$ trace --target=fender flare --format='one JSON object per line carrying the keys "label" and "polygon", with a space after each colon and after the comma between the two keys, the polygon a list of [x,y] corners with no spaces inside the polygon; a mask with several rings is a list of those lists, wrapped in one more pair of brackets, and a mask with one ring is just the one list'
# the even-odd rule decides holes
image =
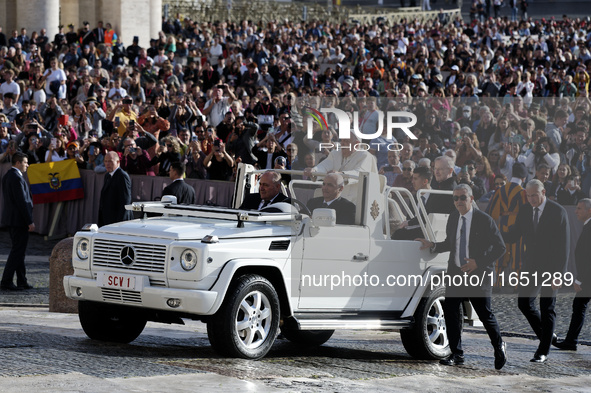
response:
{"label": "fender flare", "polygon": [[446,268],[435,266],[429,266],[423,274],[423,278],[420,286],[417,286],[413,295],[403,312],[401,318],[409,318],[413,317],[416,310],[422,298],[427,292],[431,291],[431,277],[442,273],[446,271]]}
{"label": "fender flare", "polygon": [[[291,315],[292,309],[290,300],[291,294],[290,286],[286,284],[283,272],[286,262],[281,262],[271,259],[233,259],[226,262],[222,268],[221,272],[218,276],[210,291],[219,293],[211,308],[206,314],[211,315],[216,313],[222,304],[229,288],[232,283],[234,278],[239,270],[243,268],[247,268],[254,273],[265,275],[262,271],[271,272],[275,278],[267,277],[275,286],[281,301],[282,306],[288,305],[289,309],[281,313]],[[279,283],[283,287],[278,287]],[[280,283],[277,282],[280,278]]]}

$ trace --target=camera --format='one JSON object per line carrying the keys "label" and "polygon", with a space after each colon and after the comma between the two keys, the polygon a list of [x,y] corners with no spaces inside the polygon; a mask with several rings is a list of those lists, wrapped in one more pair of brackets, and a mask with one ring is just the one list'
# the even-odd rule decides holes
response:
{"label": "camera", "polygon": [[135,127],[135,120],[131,119],[130,121],[129,119],[129,128],[131,128],[133,130]]}
{"label": "camera", "polygon": [[7,122],[2,122],[1,125],[3,127],[9,128],[11,127],[11,123]]}
{"label": "camera", "polygon": [[197,116],[195,122],[196,123],[196,127],[202,127],[203,123],[203,119],[202,116]]}
{"label": "camera", "polygon": [[221,140],[219,138],[215,139],[215,140],[213,144],[216,147],[220,147]]}
{"label": "camera", "polygon": [[132,104],[133,100],[130,98],[124,98],[122,101],[123,104]]}
{"label": "camera", "polygon": [[89,155],[94,155],[95,153],[95,146],[90,146],[89,149]]}
{"label": "camera", "polygon": [[131,147],[129,149],[129,154],[137,153],[135,152],[137,151],[136,148],[132,147]]}

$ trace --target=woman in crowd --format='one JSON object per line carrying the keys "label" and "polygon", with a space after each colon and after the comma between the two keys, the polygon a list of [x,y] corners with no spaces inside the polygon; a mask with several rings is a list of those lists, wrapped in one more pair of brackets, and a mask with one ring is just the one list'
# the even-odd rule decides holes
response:
{"label": "woman in crowd", "polygon": [[170,165],[174,162],[181,162],[181,153],[180,145],[176,137],[169,136],[161,139],[159,148],[156,151],[156,155],[152,158],[150,162],[150,166],[158,165],[158,169],[157,176],[167,176],[170,169]]}
{"label": "woman in crowd", "polygon": [[494,172],[492,170],[487,158],[484,155],[475,160],[476,166],[476,177],[482,180],[485,188],[485,192],[487,192],[494,188],[495,176]]}
{"label": "woman in crowd", "polygon": [[548,197],[553,200],[556,200],[559,191],[565,190],[567,185],[568,180],[572,173],[571,167],[565,163],[561,163],[558,167],[552,179],[552,183],[553,185],[552,189],[549,193]]}

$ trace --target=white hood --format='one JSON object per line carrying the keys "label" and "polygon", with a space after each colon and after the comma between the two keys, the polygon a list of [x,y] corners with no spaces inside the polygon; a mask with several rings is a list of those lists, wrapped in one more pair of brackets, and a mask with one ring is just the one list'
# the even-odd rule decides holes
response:
{"label": "white hood", "polygon": [[158,217],[121,222],[101,227],[98,233],[148,237],[161,239],[186,240],[198,240],[207,235],[216,236],[220,239],[236,238],[241,239],[252,237],[284,237],[293,234],[291,225],[279,225],[275,223],[252,223],[244,222],[244,227],[238,228],[237,221],[230,221],[207,219],[199,219],[174,216],[176,217]]}

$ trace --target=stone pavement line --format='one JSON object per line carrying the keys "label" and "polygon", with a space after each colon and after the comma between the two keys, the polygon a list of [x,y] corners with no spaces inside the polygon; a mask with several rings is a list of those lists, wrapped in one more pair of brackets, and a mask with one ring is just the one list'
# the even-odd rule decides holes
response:
{"label": "stone pavement line", "polygon": [[[585,346],[575,353],[552,350],[547,364],[538,365],[528,362],[538,344],[535,340],[507,336],[509,361],[502,371],[493,370],[494,357],[487,337],[468,331],[465,335],[466,367],[445,367],[434,361],[419,361],[408,357],[401,344],[398,333],[380,332],[338,331],[328,343],[320,347],[307,349],[296,347],[284,340],[279,340],[267,357],[259,361],[221,358],[214,353],[207,340],[204,324],[190,321],[184,326],[149,323],[144,334],[129,345],[96,342],[87,339],[79,325],[77,315],[50,313],[45,309],[0,308],[0,359],[1,367],[0,387],[15,386],[17,391],[33,391],[39,380],[47,380],[47,376],[56,375],[56,381],[72,378],[73,385],[95,378],[95,388],[88,390],[82,385],[77,391],[113,391],[113,382],[124,384],[116,391],[163,391],[158,384],[152,390],[150,384],[167,380],[176,391],[185,391],[182,384],[197,384],[208,375],[220,376],[223,381],[245,380],[251,384],[241,385],[243,389],[261,391],[337,391],[342,392],[370,390],[401,391],[401,386],[407,386],[406,390],[443,391],[473,391],[479,386],[473,382],[491,378],[492,391],[523,390],[539,391],[542,386],[556,386],[556,379],[567,377],[567,391],[586,391],[591,375],[591,348]],[[52,381],[43,391],[59,391]],[[218,389],[226,392],[228,387],[224,382]],[[532,381],[520,387],[519,380]],[[432,385],[424,384],[424,379],[431,381]],[[27,385],[17,385],[26,379]]]}

